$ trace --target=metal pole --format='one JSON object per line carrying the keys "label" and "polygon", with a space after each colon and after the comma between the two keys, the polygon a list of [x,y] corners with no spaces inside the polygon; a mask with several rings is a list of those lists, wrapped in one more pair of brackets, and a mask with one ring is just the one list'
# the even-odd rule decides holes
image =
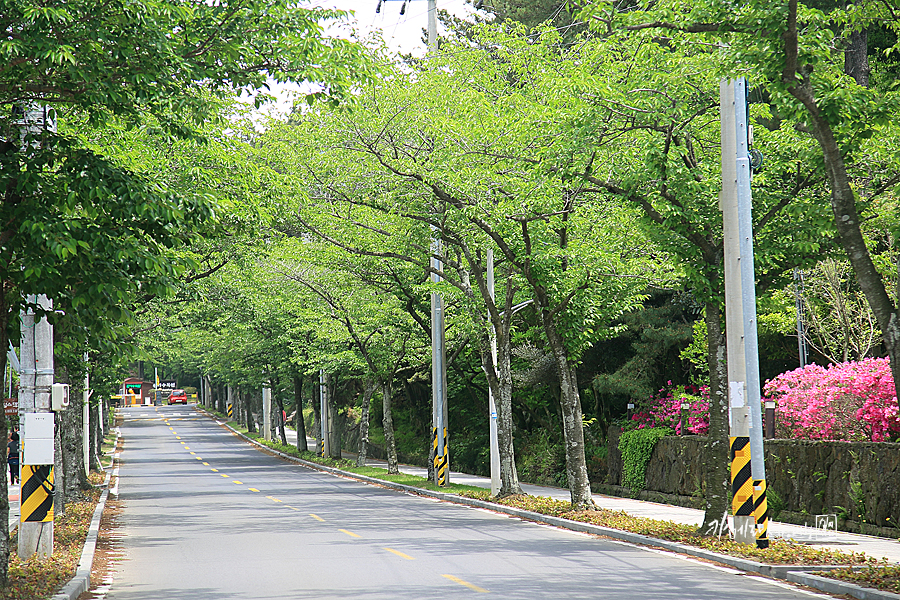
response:
{"label": "metal pole", "polygon": [[[501,487],[499,445],[498,438],[498,415],[492,389],[488,385],[489,415],[490,455],[491,475],[491,494],[495,497],[499,492]],[[487,249],[487,284],[490,298],[493,303],[495,297],[494,260],[493,249]],[[496,329],[491,321],[491,349],[492,363],[496,373],[497,363],[497,350]]]}
{"label": "metal pole", "polygon": [[800,368],[805,368],[808,358],[805,330],[804,317],[804,313],[802,301],[803,274],[800,269],[795,268],[793,272],[793,276],[795,284],[795,299],[796,321],[796,327],[798,339],[798,351]]}

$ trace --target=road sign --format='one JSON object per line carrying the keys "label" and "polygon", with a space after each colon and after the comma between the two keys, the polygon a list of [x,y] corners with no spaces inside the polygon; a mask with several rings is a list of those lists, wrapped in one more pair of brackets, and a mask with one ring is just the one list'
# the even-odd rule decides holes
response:
{"label": "road sign", "polygon": [[18,398],[6,398],[4,401],[4,409],[6,417],[9,418],[16,417],[18,413]]}

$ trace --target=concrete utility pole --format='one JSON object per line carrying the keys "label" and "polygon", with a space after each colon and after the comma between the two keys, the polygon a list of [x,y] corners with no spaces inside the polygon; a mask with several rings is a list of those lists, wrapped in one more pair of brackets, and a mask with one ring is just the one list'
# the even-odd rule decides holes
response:
{"label": "concrete utility pole", "polygon": [[[434,455],[434,483],[439,486],[447,486],[449,482],[449,454],[445,332],[444,307],[442,297],[437,292],[431,292],[432,380],[433,420],[432,438]],[[434,53],[437,49],[437,33],[436,0],[428,0],[428,53]],[[439,258],[441,251],[439,232],[433,227],[431,248],[432,254],[431,267],[437,271],[442,271],[442,262]],[[431,273],[430,277],[433,284],[440,282],[442,278],[436,273]]]}
{"label": "concrete utility pole", "polygon": [[271,388],[263,386],[262,391],[263,415],[263,436],[266,441],[272,441],[272,436],[271,426],[272,420],[272,406]]}
{"label": "concrete utility pole", "polygon": [[320,424],[321,446],[319,455],[323,457],[331,456],[330,439],[330,429],[328,386],[328,376],[320,368],[319,379],[320,409]]}
{"label": "concrete utility pole", "polygon": [[746,79],[720,82],[720,101],[723,187],[720,199],[720,208],[723,212],[725,270],[726,320],[731,469],[735,539],[739,542],[767,547],[768,514],[765,493],[765,476],[763,458],[755,289],[753,258],[748,117]]}
{"label": "concrete utility pole", "polygon": [[[498,437],[498,415],[494,396],[489,385],[488,389],[489,409],[490,464],[491,468],[491,495],[496,496],[499,492],[501,487],[499,446]],[[487,249],[487,282],[490,299],[494,302],[495,296],[494,258],[492,249]],[[491,348],[492,364],[496,373],[497,363],[497,350],[496,329],[491,321]]]}
{"label": "concrete utility pole", "polygon": [[[54,419],[51,411],[51,396],[54,377],[53,342],[53,329],[45,317],[36,321],[34,311],[30,309],[21,316],[21,365],[19,395],[19,410],[22,450],[20,509],[21,519],[18,538],[18,556],[24,560],[36,554],[43,559],[53,554],[53,510]],[[47,296],[28,296],[29,302],[48,310],[53,307]]]}
{"label": "concrete utility pole", "polygon": [[90,475],[90,413],[89,401],[91,395],[89,369],[90,365],[89,360],[89,353],[85,351],[84,355],[85,371],[85,375],[83,383],[83,405],[82,410],[83,442],[82,446],[84,463],[84,469],[86,477]]}

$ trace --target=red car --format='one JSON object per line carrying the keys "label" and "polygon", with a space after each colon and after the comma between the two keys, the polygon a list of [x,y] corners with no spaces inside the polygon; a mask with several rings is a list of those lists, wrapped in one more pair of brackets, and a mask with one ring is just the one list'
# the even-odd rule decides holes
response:
{"label": "red car", "polygon": [[168,399],[168,404],[172,405],[178,403],[187,404],[187,396],[184,389],[180,389],[173,390]]}

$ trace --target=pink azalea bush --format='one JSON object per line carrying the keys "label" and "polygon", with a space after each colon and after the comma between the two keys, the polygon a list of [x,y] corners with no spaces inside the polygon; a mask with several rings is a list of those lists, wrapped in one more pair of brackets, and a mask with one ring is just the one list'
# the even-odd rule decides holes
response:
{"label": "pink azalea bush", "polygon": [[686,429],[688,433],[699,435],[707,435],[709,427],[709,392],[707,386],[673,386],[670,380],[667,386],[661,389],[645,403],[644,407],[631,417],[638,430],[648,427],[670,427],[675,429],[677,436],[682,434],[680,422],[681,403],[691,403],[688,412]]}
{"label": "pink azalea bush", "polygon": [[848,362],[824,368],[814,364],[782,374],[765,383],[764,392],[768,399],[776,401],[776,425],[779,429],[779,435],[808,439],[885,441],[900,436],[900,420],[894,383],[887,358],[871,358],[856,362]]}

